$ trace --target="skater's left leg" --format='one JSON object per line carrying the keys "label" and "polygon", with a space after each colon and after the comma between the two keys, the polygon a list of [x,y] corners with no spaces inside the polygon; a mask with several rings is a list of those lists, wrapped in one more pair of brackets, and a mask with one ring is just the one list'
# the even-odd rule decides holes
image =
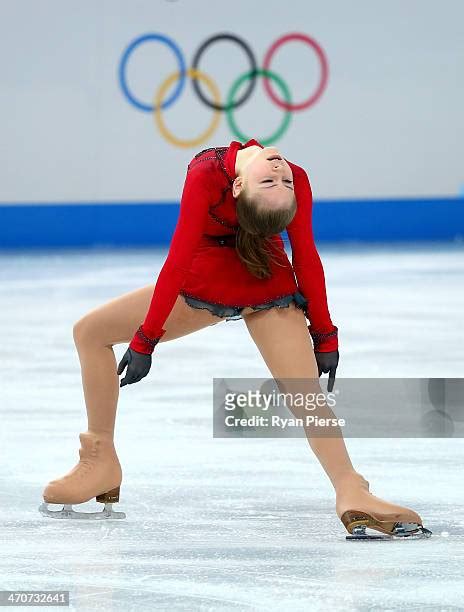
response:
{"label": "skater's left leg", "polygon": [[[318,380],[318,369],[305,318],[301,310],[290,304],[289,308],[274,308],[262,311],[242,313],[250,334],[276,382],[283,381],[286,392],[289,388],[292,393],[317,393],[321,398],[323,393]],[[392,520],[407,520],[421,524],[421,519],[414,511],[385,501],[369,493],[369,483],[354,469],[350,459],[339,427],[331,428],[330,438],[316,431],[317,427],[305,425],[305,431],[309,444],[334,486],[337,500],[336,508],[339,518],[348,510],[356,509],[365,511],[379,517],[386,517]],[[335,415],[326,403],[317,410],[318,417],[333,419]],[[289,405],[290,410],[299,418],[303,418],[305,410]]]}
{"label": "skater's left leg", "polygon": [[[318,368],[303,312],[291,303],[288,308],[273,308],[268,310],[250,312],[245,310],[242,314],[250,334],[258,348],[274,379],[300,379],[293,387],[293,392],[322,393],[318,378]],[[321,437],[315,434],[315,427],[305,426],[305,432],[310,445],[335,488],[339,482],[348,476],[357,474],[350,460],[343,437],[339,428],[334,431],[334,437]],[[324,418],[336,418],[331,409],[326,404],[319,415]],[[302,417],[301,412],[291,409],[295,416]],[[295,385],[299,385],[298,391]]]}

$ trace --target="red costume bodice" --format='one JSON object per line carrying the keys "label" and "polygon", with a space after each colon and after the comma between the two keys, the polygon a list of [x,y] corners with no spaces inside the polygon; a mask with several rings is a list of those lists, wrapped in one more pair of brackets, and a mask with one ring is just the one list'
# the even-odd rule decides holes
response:
{"label": "red costume bodice", "polygon": [[[312,193],[306,170],[286,159],[292,171],[297,210],[292,222],[286,227],[292,251],[292,264],[287,258],[280,234],[271,237],[280,255],[279,265],[271,265],[272,277],[268,279],[259,279],[253,276],[239,258],[234,248],[218,248],[206,235],[234,234],[238,226],[232,187],[235,176],[236,153],[239,149],[254,145],[264,146],[252,138],[245,145],[233,140],[228,147],[214,147],[201,151],[189,163],[181,199],[179,216],[167,257],[158,277],[148,311],[139,332],[135,334],[129,346],[139,352],[150,353],[165,331],[163,326],[174,305],[179,294],[185,294],[203,300],[233,306],[249,306],[256,305],[299,290],[308,302],[307,315],[311,324],[311,332],[323,334],[337,330],[330,318],[327,302],[324,272],[314,240],[312,226]],[[335,334],[320,344],[318,350],[327,351],[336,350],[339,344]]]}

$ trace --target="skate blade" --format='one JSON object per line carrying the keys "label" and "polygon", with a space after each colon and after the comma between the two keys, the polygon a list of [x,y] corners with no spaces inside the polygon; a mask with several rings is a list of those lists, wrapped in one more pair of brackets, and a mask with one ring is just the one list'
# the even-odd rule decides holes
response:
{"label": "skate blade", "polygon": [[39,512],[44,516],[56,519],[102,520],[125,519],[127,515],[123,512],[117,512],[112,509],[112,503],[106,503],[102,511],[98,512],[81,512],[73,510],[72,505],[68,504],[64,504],[62,509],[54,511],[48,508],[49,503],[43,502],[39,508]]}
{"label": "skate blade", "polygon": [[[355,510],[348,510],[341,515],[341,520],[350,535],[345,537],[348,539],[368,539],[419,538],[426,538],[431,536],[432,532],[416,522],[399,521],[391,520],[381,520],[366,512]],[[367,528],[374,531],[374,534],[366,533]]]}
{"label": "skate blade", "polygon": [[[431,537],[432,533],[431,531],[416,523],[405,523],[399,522],[394,525],[393,530],[389,533],[380,533],[371,525],[358,525],[352,528],[351,534],[346,536],[346,540],[378,540],[409,539],[422,539]],[[366,529],[372,529],[374,533],[366,532]]]}

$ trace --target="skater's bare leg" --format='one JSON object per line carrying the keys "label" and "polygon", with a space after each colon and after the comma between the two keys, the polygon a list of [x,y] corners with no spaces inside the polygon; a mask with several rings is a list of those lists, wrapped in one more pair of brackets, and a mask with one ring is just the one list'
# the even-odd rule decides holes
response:
{"label": "skater's bare leg", "polygon": [[[314,392],[322,392],[318,379],[318,369],[312,345],[303,313],[292,304],[287,308],[278,308],[247,314],[243,311],[243,317],[250,333],[272,375],[276,379],[304,379],[306,383],[302,383],[307,393]],[[335,488],[338,481],[348,474],[356,473],[350,459],[341,432],[338,437],[328,438],[315,437],[312,433],[312,429],[306,426],[305,431],[309,443]],[[331,419],[335,416],[328,406],[324,410],[324,416]],[[297,416],[302,417],[299,412]]]}
{"label": "skater's bare leg", "polygon": [[[301,310],[290,304],[289,308],[273,308],[265,311],[242,313],[250,334],[258,348],[272,375],[276,380],[281,379],[292,392],[305,393],[323,393],[318,381],[318,369],[305,318]],[[369,493],[369,483],[354,468],[349,457],[340,428],[334,428],[334,437],[315,435],[315,427],[305,426],[305,431],[309,444],[334,486],[337,498],[336,510],[339,517],[348,509],[360,509],[384,515],[386,514],[397,515],[403,513],[420,524],[420,517],[412,510],[389,503]],[[329,406],[326,405],[318,409],[317,415],[323,418],[336,418]],[[301,409],[288,406],[299,419],[303,416]],[[288,379],[298,379],[294,384]]]}
{"label": "skater's bare leg", "polygon": [[[46,503],[79,504],[97,496],[97,501],[114,503],[119,500],[120,485],[122,480],[122,471],[114,445],[114,430],[119,390],[119,380],[113,346],[119,343],[129,343],[146,314],[154,289],[153,284],[121,296],[88,312],[73,326],[74,337],[80,361],[83,386],[88,418],[88,431],[80,434],[79,463],[66,475],[49,483],[42,494]],[[190,308],[180,296],[163,326],[166,331],[161,340],[163,342],[177,338],[222,321],[208,311]],[[55,518],[71,518],[65,510],[52,513],[41,505],[41,512]],[[85,512],[80,518],[88,516]]]}
{"label": "skater's bare leg", "polygon": [[[81,374],[88,420],[88,431],[113,436],[120,388],[113,345],[130,342],[147,313],[155,286],[151,284],[142,288],[129,292],[91,310],[74,324],[73,334],[81,366]],[[222,321],[219,317],[215,316],[205,309],[194,309],[186,304],[184,299],[179,296],[163,327],[166,331],[159,342],[165,342],[191,333]]]}

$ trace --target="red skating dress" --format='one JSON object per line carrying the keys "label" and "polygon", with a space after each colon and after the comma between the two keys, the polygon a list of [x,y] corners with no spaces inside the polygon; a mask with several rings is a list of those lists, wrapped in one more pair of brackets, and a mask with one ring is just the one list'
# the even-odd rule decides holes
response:
{"label": "red skating dress", "polygon": [[272,277],[261,280],[252,275],[238,257],[234,244],[234,238],[238,225],[232,187],[235,176],[236,151],[253,145],[264,146],[252,138],[244,144],[233,140],[228,147],[212,147],[199,152],[189,163],[181,200],[179,216],[166,260],[159,274],[149,308],[144,320],[128,346],[139,352],[150,354],[164,333],[163,326],[179,295],[192,307],[207,308],[216,315],[231,319],[240,318],[240,311],[248,306],[258,309],[286,306],[292,301],[304,311],[311,324],[309,328],[316,350],[324,352],[338,350],[337,327],[332,323],[328,309],[323,268],[314,241],[312,227],[312,194],[308,176],[303,168],[286,160],[292,170],[297,210],[292,222],[286,227],[292,251],[292,264],[288,259],[280,233],[272,237],[275,262],[270,263]]}

